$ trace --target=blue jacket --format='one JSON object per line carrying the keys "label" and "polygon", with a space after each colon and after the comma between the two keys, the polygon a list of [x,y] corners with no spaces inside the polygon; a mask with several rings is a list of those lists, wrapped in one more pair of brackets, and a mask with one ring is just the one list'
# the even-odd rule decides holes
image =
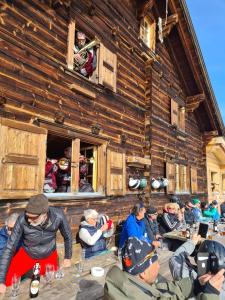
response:
{"label": "blue jacket", "polygon": [[2,253],[5,246],[8,240],[9,235],[8,234],[7,229],[6,231],[6,226],[3,226],[0,230],[0,258],[2,255]]}
{"label": "blue jacket", "polygon": [[195,206],[192,210],[193,213],[195,218],[195,222],[200,222],[202,218],[202,212],[200,208],[196,207]]}
{"label": "blue jacket", "polygon": [[138,220],[134,214],[130,214],[125,222],[123,226],[121,235],[120,237],[119,248],[122,248],[129,237],[136,237],[141,240],[146,240],[147,242],[151,242],[147,236],[146,228],[145,226],[144,219],[140,220]]}

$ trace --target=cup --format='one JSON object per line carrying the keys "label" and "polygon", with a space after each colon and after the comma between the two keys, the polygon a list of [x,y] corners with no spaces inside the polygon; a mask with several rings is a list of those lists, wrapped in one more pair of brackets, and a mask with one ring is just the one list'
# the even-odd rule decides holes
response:
{"label": "cup", "polygon": [[47,284],[50,284],[52,281],[54,277],[54,270],[55,272],[54,267],[55,266],[51,264],[47,264],[45,268],[45,277]]}
{"label": "cup", "polygon": [[183,237],[186,237],[186,230],[187,229],[181,231]]}
{"label": "cup", "polygon": [[11,295],[12,297],[16,297],[18,295],[21,279],[21,277],[20,277],[15,274],[14,275],[12,278],[11,287],[12,288],[11,291]]}

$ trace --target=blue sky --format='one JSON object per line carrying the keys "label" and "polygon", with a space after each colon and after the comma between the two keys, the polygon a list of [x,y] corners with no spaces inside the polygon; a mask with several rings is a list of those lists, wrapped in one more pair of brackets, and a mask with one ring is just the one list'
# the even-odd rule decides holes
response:
{"label": "blue sky", "polygon": [[186,0],[186,1],[200,46],[208,72],[215,95],[225,124],[225,0]]}

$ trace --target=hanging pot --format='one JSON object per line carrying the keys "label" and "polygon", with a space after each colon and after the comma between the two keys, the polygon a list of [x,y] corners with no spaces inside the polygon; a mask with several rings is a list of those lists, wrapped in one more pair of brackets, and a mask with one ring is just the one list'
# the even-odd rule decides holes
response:
{"label": "hanging pot", "polygon": [[160,188],[160,181],[155,179],[154,177],[151,182],[151,185],[153,189],[157,189]]}
{"label": "hanging pot", "polygon": [[147,184],[147,179],[146,178],[142,178],[141,177],[140,182],[139,188],[142,189],[146,188]]}
{"label": "hanging pot", "polygon": [[164,188],[168,186],[169,182],[170,181],[166,178],[161,178],[161,183],[160,188]]}
{"label": "hanging pot", "polygon": [[130,178],[129,181],[128,185],[130,189],[137,189],[139,187],[140,183],[140,179],[136,179]]}

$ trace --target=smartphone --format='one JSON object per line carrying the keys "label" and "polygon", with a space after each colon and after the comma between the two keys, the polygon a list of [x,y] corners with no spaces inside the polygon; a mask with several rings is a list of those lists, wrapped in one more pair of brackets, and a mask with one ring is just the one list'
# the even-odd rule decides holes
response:
{"label": "smartphone", "polygon": [[199,252],[197,255],[197,270],[198,276],[201,276],[209,272],[210,268],[209,253],[207,253]]}
{"label": "smartphone", "polygon": [[199,228],[198,235],[199,235],[204,238],[208,237],[207,236],[208,229],[209,225],[205,223],[200,223]]}

